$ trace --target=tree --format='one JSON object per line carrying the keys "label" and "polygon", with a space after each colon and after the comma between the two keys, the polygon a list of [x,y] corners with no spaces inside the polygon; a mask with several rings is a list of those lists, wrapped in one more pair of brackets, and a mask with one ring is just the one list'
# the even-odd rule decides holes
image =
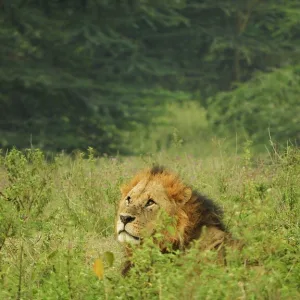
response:
{"label": "tree", "polygon": [[[169,61],[160,61],[154,56],[148,55],[144,34],[148,31],[155,31],[156,24],[163,26],[179,23],[184,19],[172,11],[178,6],[177,1],[169,1],[165,4],[157,2],[153,4],[149,1],[72,1],[64,0],[58,1],[7,1],[2,4],[0,41],[2,46],[0,54],[2,59],[0,75],[2,93],[0,97],[1,141],[2,146],[16,145],[20,147],[29,146],[30,138],[36,146],[51,150],[69,150],[94,146],[102,152],[115,152],[122,149],[121,143],[122,131],[128,130],[140,122],[147,124],[153,116],[148,109],[169,98],[182,98],[183,94],[170,92],[158,84],[166,74],[171,73],[168,66]],[[153,109],[154,114],[158,111]]]}
{"label": "tree", "polygon": [[[227,120],[224,111],[233,112],[231,105],[247,106],[247,101],[240,92],[253,87],[253,95],[258,93],[254,81],[270,78],[262,74],[277,70],[284,73],[292,66],[299,65],[300,4],[298,0],[269,0],[173,0],[161,1],[140,0],[114,1],[100,0],[62,0],[56,1],[26,0],[3,1],[0,14],[0,55],[1,59],[0,78],[1,89],[0,100],[0,145],[6,147],[28,147],[31,139],[34,145],[51,150],[69,150],[93,146],[103,152],[125,151],[124,132],[142,125],[147,126],[156,115],[163,112],[163,102],[197,98],[209,112],[213,126],[218,129],[224,125],[231,131],[233,123],[226,123],[237,118],[233,115]],[[240,123],[251,137],[257,128],[250,129],[250,123]],[[238,102],[232,102],[230,96],[236,90]],[[296,138],[292,133],[286,138]],[[276,72],[271,78],[277,78]]]}

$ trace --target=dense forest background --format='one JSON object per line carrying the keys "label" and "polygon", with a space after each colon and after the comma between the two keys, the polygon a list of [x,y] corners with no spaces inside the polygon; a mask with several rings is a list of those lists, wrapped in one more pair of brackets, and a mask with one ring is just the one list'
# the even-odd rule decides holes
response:
{"label": "dense forest background", "polygon": [[90,145],[102,153],[138,153],[142,143],[146,149],[154,142],[157,148],[168,147],[170,139],[181,140],[201,140],[213,135],[232,138],[237,135],[250,140],[257,145],[264,145],[270,138],[279,143],[300,143],[300,0],[292,0],[131,0],[1,0],[0,8],[0,148],[37,146],[47,151],[85,149]]}

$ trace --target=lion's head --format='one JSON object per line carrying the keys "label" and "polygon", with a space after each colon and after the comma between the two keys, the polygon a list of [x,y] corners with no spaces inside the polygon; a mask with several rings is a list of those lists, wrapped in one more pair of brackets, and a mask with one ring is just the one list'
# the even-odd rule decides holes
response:
{"label": "lion's head", "polygon": [[146,237],[153,235],[156,231],[162,211],[167,213],[170,217],[174,217],[175,221],[175,232],[171,237],[170,233],[165,232],[165,239],[172,243],[174,248],[185,247],[193,240],[199,238],[203,227],[214,228],[219,232],[223,232],[224,228],[221,219],[221,211],[213,202],[193,190],[182,182],[179,177],[161,167],[153,167],[153,168],[142,172],[135,176],[131,182],[121,188],[122,196],[119,205],[117,216],[116,233],[120,242],[139,243]]}

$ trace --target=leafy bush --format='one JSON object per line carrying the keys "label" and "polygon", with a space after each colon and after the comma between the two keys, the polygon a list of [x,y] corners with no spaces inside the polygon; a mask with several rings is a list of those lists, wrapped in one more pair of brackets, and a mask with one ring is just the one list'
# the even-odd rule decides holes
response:
{"label": "leafy bush", "polygon": [[250,81],[239,85],[231,91],[219,93],[210,100],[209,114],[210,118],[210,123],[214,126],[215,130],[223,134],[232,135],[232,130],[238,133],[245,133],[246,137],[250,137],[256,144],[263,146],[267,144],[270,138],[278,143],[285,144],[288,140],[293,143],[299,143],[300,139],[300,130],[299,132],[300,116],[299,96],[300,88],[300,70],[298,66],[293,68],[287,68],[277,69],[269,73],[259,73]]}

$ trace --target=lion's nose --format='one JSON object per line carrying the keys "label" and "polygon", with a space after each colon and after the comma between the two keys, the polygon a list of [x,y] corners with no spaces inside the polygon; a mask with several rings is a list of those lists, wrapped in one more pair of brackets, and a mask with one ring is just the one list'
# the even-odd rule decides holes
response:
{"label": "lion's nose", "polygon": [[126,215],[120,214],[120,219],[124,224],[125,226],[128,222],[129,223],[135,220],[135,217],[129,216],[131,215]]}

